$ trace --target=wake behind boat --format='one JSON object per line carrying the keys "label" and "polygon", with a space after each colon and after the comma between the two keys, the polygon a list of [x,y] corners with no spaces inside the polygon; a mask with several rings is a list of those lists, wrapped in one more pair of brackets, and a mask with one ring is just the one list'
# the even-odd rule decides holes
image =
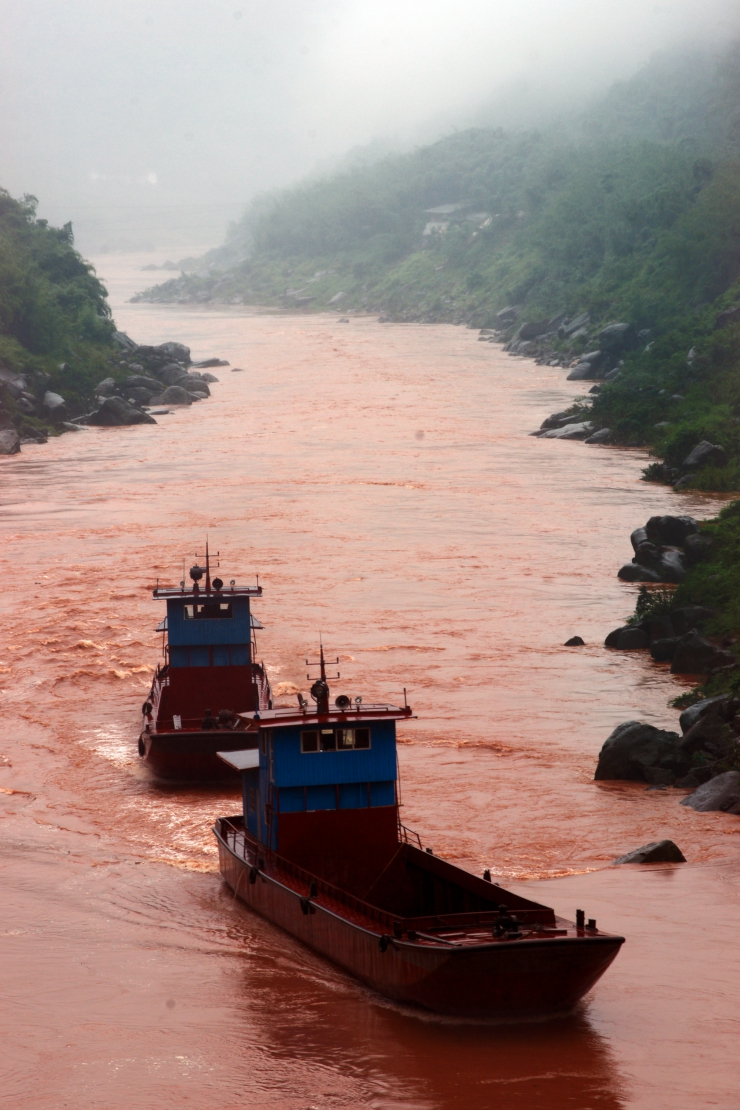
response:
{"label": "wake behind boat", "polygon": [[274,709],[243,716],[252,744],[219,755],[243,780],[243,814],[217,820],[215,829],[222,875],[244,903],[376,990],[393,999],[444,1014],[508,1020],[566,1012],[593,986],[617,955],[624,938],[602,932],[578,910],[576,924],[555,916],[553,910],[510,892],[437,857],[400,823],[397,792],[396,721],[412,718],[410,706],[368,705],[340,694],[331,708],[322,650],[321,679],[312,686],[315,710],[299,695],[298,709]]}

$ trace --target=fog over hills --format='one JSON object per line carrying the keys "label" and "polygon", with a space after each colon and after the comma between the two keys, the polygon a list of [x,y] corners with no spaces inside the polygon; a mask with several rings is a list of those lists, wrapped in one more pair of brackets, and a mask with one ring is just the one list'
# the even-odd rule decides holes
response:
{"label": "fog over hills", "polygon": [[39,0],[6,0],[1,42],[0,181],[12,194],[33,193],[41,198],[40,215],[59,225],[72,219],[81,249],[152,247],[171,252],[215,246],[252,196],[339,165],[348,151],[403,150],[472,125],[527,126],[583,103],[615,80],[631,77],[654,52],[683,44],[715,46],[728,42],[740,22],[736,3],[725,0],[678,0],[672,4],[609,0],[597,6],[578,0],[552,5],[539,0],[464,0],[453,9],[437,0],[397,2],[348,0],[251,0],[163,0],[156,7],[139,0],[76,0],[74,5],[52,6]]}

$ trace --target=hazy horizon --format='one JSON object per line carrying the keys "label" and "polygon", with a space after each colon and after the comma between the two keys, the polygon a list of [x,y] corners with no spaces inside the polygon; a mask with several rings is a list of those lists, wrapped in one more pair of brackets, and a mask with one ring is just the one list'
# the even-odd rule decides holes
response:
{"label": "hazy horizon", "polygon": [[722,47],[740,30],[740,12],[727,0],[683,0],[672,5],[604,2],[597,13],[582,0],[561,3],[556,10],[539,0],[462,0],[452,13],[437,0],[388,3],[329,0],[281,0],[280,4],[239,0],[164,0],[155,8],[141,0],[79,0],[65,10],[38,0],[6,0],[3,43],[0,184],[14,195],[32,193],[40,199],[39,214],[57,225],[72,219],[79,248],[88,255],[108,249],[152,250],[161,257],[214,247],[253,195],[331,168],[354,148],[404,149],[481,121],[518,126],[586,102],[617,80],[632,76],[659,49]]}

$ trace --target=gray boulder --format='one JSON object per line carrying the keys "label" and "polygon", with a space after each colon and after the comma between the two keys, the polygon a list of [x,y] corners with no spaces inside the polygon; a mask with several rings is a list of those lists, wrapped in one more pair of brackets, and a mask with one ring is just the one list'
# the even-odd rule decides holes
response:
{"label": "gray boulder", "polygon": [[168,363],[159,370],[157,372],[159,379],[167,385],[172,385],[179,381],[186,373],[182,365],[178,363]]}
{"label": "gray boulder", "polygon": [[650,653],[652,658],[657,662],[671,662],[674,656],[679,642],[679,637],[665,637],[652,640],[650,646]]}
{"label": "gray boulder", "polygon": [[217,383],[221,380],[213,374],[207,372],[201,375],[202,381],[209,383]]}
{"label": "gray boulder", "polygon": [[625,323],[614,323],[607,326],[597,334],[602,348],[612,354],[618,354],[624,351],[633,349],[637,344],[637,335],[632,325]]}
{"label": "gray boulder", "polygon": [[[127,388],[125,392],[127,401],[128,400],[139,406],[144,405],[148,405],[155,394],[152,390],[141,387],[135,387],[133,388]],[[161,386],[157,386],[157,392],[161,392]]]}
{"label": "gray boulder", "polygon": [[52,391],[46,391],[43,398],[42,407],[47,418],[54,422],[61,422],[68,418],[66,403],[62,396]]}
{"label": "gray boulder", "polygon": [[554,413],[547,417],[543,421],[541,425],[541,430],[547,430],[561,427],[574,421],[574,415],[568,411],[564,410],[560,412]]}
{"label": "gray boulder", "polygon": [[586,312],[577,316],[567,325],[562,324],[558,329],[558,334],[561,338],[572,337],[574,333],[584,328],[590,321],[590,314]]}
{"label": "gray boulder", "polygon": [[681,583],[686,577],[688,568],[685,557],[681,551],[669,548],[661,550],[660,561],[657,570],[661,576],[661,581],[672,583]]}
{"label": "gray boulder", "polygon": [[186,406],[192,404],[192,399],[188,391],[179,385],[171,385],[157,398],[152,402],[158,405]]}
{"label": "gray boulder", "polygon": [[152,417],[131,405],[120,397],[110,397],[103,400],[97,411],[86,418],[89,425],[110,427],[115,426],[124,426],[140,424],[157,424],[156,420]]}
{"label": "gray boulder", "polygon": [[658,544],[676,545],[681,546],[688,535],[698,533],[699,529],[698,521],[687,515],[677,516],[665,515],[651,517],[645,527],[646,536],[649,541]]}
{"label": "gray boulder", "polygon": [[687,861],[680,850],[672,840],[662,840],[657,842],[651,842],[613,861],[615,865],[635,863],[637,864],[667,862],[671,863]]}
{"label": "gray boulder", "polygon": [[565,642],[564,646],[585,646],[585,641],[579,636],[577,635],[572,637],[567,641]]}
{"label": "gray boulder", "polygon": [[213,367],[225,366],[229,365],[228,361],[217,358],[211,358],[204,360],[202,360],[193,364],[194,367],[201,370]]}
{"label": "gray boulder", "polygon": [[628,563],[621,567],[617,573],[617,577],[624,581],[631,582],[658,582],[662,581],[660,574],[656,571],[644,566],[634,563]]}
{"label": "gray boulder", "polygon": [[740,771],[729,771],[716,776],[697,788],[694,792],[681,801],[681,805],[687,806],[701,812],[722,811],[735,814],[740,814]]}
{"label": "gray boulder", "polygon": [[137,344],[125,333],[120,331],[114,331],[112,337],[113,342],[119,347],[119,349],[127,353],[136,351],[138,348]]}
{"label": "gray boulder", "polygon": [[707,674],[718,651],[712,643],[697,632],[691,631],[680,638],[671,666],[671,673],[678,674]]}
{"label": "gray boulder", "polygon": [[605,646],[609,648],[614,648],[620,650],[638,650],[647,647],[649,643],[649,638],[645,631],[640,628],[632,626],[623,626],[613,631],[606,637]]}
{"label": "gray boulder", "polygon": [[111,376],[102,380],[95,388],[95,394],[102,397],[114,395],[118,389],[117,383]]}
{"label": "gray boulder", "polygon": [[550,329],[549,320],[535,322],[527,322],[522,325],[518,332],[518,338],[522,340],[530,340],[538,337],[546,333]]}
{"label": "gray boulder", "polygon": [[718,695],[713,697],[701,700],[683,711],[680,716],[679,721],[682,732],[686,733],[702,717],[706,714],[711,707],[727,701],[728,695]]}
{"label": "gray boulder", "polygon": [[180,378],[173,384],[185,389],[189,392],[196,392],[204,396],[210,396],[210,390],[208,384],[198,375],[189,373]]}
{"label": "gray boulder", "polygon": [[590,444],[605,444],[611,441],[611,430],[608,428],[602,428],[585,439],[585,443]]}
{"label": "gray boulder", "polygon": [[661,558],[661,548],[648,541],[639,544],[635,549],[634,562],[640,565],[658,571]]}
{"label": "gray boulder", "polygon": [[659,767],[677,774],[679,770],[688,771],[688,766],[682,768],[677,750],[678,734],[657,728],[651,725],[631,720],[618,725],[601,748],[594,780],[618,780],[649,781],[646,777],[646,768]]}
{"label": "gray boulder", "polygon": [[174,342],[167,342],[159,345],[156,349],[160,351],[164,355],[172,359],[189,365],[191,361],[190,353],[190,348],[180,343]]}
{"label": "gray boulder", "polygon": [[733,742],[723,714],[725,707],[724,703],[716,703],[699,717],[683,735],[680,742],[681,749],[691,760],[696,753],[704,753],[704,758],[718,759],[732,755]]}
{"label": "gray boulder", "polygon": [[[135,388],[144,388],[152,392],[157,393],[161,391],[162,383],[156,379],[142,375],[133,375],[126,379],[125,384],[126,388],[130,389]],[[107,380],[112,381],[112,379]]]}
{"label": "gray boulder", "polygon": [[551,429],[542,433],[542,438],[552,439],[579,440],[587,438],[593,429],[593,424],[589,422],[568,423],[560,428]]}
{"label": "gray boulder", "polygon": [[11,427],[0,428],[0,455],[13,455],[19,453],[21,449],[21,442],[20,437],[15,428]]}
{"label": "gray boulder", "polygon": [[570,371],[567,376],[566,380],[570,381],[593,380],[595,373],[595,369],[589,361],[580,361]]}
{"label": "gray boulder", "polygon": [[691,535],[686,537],[683,545],[686,555],[695,563],[701,561],[709,552],[712,546],[712,540],[709,536]]}
{"label": "gray boulder", "polygon": [[704,440],[697,444],[683,462],[683,466],[688,469],[696,469],[709,464],[720,467],[726,466],[727,458],[724,448],[719,445],[713,445],[708,440]]}
{"label": "gray boulder", "polygon": [[648,542],[647,532],[645,528],[637,528],[631,534],[630,539],[634,550],[636,551],[641,544]]}

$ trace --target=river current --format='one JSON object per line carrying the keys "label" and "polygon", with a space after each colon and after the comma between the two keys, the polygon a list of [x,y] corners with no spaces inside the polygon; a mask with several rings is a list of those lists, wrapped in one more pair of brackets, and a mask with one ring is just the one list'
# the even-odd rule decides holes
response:
{"label": "river current", "polygon": [[[148,281],[137,259],[109,256],[99,261],[118,325],[140,342],[184,341],[198,358],[228,358],[210,399],[134,429],[84,429],[0,460],[3,585],[0,666],[5,725],[0,749],[2,1013],[0,1103],[18,1110],[250,1107],[256,1110],[525,1110],[736,1107],[739,963],[736,935],[740,893],[740,818],[681,808],[679,791],[592,782],[596,755],[614,725],[629,718],[677,728],[670,702],[686,685],[643,654],[606,651],[603,637],[632,611],[635,588],[617,581],[616,569],[631,556],[628,533],[657,512],[715,513],[716,499],[641,483],[642,452],[531,438],[526,434],[578,394],[561,370],[514,359],[462,327],[379,324],[375,318],[285,315],[242,308],[132,305],[126,299]],[[334,691],[397,702],[407,692],[419,720],[402,723],[399,750],[404,822],[438,853],[574,917],[576,906],[628,940],[616,962],[575,1014],[563,1020],[506,1027],[447,1021],[401,1009],[374,995],[235,902],[219,877],[211,822],[240,808],[236,790],[166,788],[151,781],[136,752],[141,707],[161,650],[154,582],[177,582],[206,541],[220,554],[222,578],[261,582],[259,650],[278,695],[290,701],[307,688],[304,660],[322,642],[342,673]],[[683,866],[613,868],[614,857],[662,836],[675,839],[689,860]],[[586,646],[562,647],[576,633]]]}

